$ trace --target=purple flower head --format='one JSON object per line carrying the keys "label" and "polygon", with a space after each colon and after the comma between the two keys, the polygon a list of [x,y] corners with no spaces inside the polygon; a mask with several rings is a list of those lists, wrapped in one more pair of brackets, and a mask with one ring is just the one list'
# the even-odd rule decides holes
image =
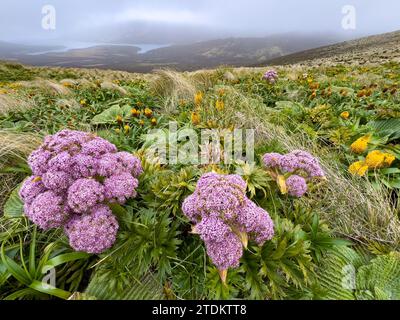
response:
{"label": "purple flower head", "polygon": [[116,239],[117,232],[119,227],[117,220],[108,207],[104,205],[98,205],[91,210],[90,214],[82,215],[80,216],[76,215],[65,225],[65,231],[69,239],[70,245],[74,250],[79,251],[96,254],[99,254],[112,247]]}
{"label": "purple flower head", "polygon": [[207,173],[200,178],[197,184],[195,192],[184,200],[182,207],[182,211],[190,220],[196,224],[194,228],[194,233],[198,233],[206,245],[208,255],[219,270],[224,270],[230,267],[237,267],[243,250],[243,245],[241,240],[245,240],[245,235],[238,233],[245,233],[261,245],[267,240],[271,239],[274,233],[274,227],[273,222],[268,213],[251,201],[246,196],[246,182],[238,175],[222,175],[215,173]]}
{"label": "purple flower head", "polygon": [[[42,146],[30,155],[28,161],[34,175],[24,182],[20,191],[21,198],[24,202],[24,211],[31,221],[44,229],[64,226],[70,220],[68,229],[70,234],[71,246],[79,250],[96,253],[100,252],[111,246],[115,239],[118,225],[110,210],[105,205],[111,202],[125,203],[127,199],[136,196],[136,189],[139,183],[136,178],[141,174],[143,170],[139,159],[126,152],[117,152],[116,146],[105,140],[90,133],[70,130],[63,130],[55,134],[45,137]],[[74,213],[75,217],[70,219]]]}
{"label": "purple flower head", "polygon": [[257,206],[253,201],[247,200],[245,205],[240,209],[237,215],[237,224],[240,230],[250,234],[250,238],[254,239],[259,245],[263,244],[267,240],[273,239],[274,231],[274,224],[267,211]]}
{"label": "purple flower head", "polygon": [[306,151],[299,150],[295,150],[283,156],[282,156],[279,162],[281,169],[285,172],[293,172],[297,170],[302,170],[306,172],[310,177],[322,177],[325,175],[322,169],[319,164],[318,160]]}
{"label": "purple flower head", "polygon": [[220,218],[212,216],[210,217],[204,217],[201,222],[200,222],[195,226],[195,230],[199,233],[202,240],[206,242],[211,241],[221,242],[226,238],[228,234],[232,232],[231,228]]}
{"label": "purple flower head", "polygon": [[19,194],[20,198],[27,204],[31,204],[34,199],[40,194],[46,191],[46,189],[41,178],[36,176],[31,176],[24,181],[20,189]]}
{"label": "purple flower head", "polygon": [[284,155],[280,158],[279,163],[279,165],[282,171],[285,172],[293,172],[298,169],[299,169],[299,163],[298,159],[294,154],[290,153],[285,155]]}
{"label": "purple flower head", "polygon": [[91,209],[96,205],[104,201],[104,188],[102,184],[93,179],[77,179],[68,190],[68,204],[72,209],[76,213],[82,214],[87,212]]}
{"label": "purple flower head", "polygon": [[263,163],[266,168],[275,168],[279,167],[279,164],[282,157],[282,155],[278,153],[267,153],[263,156],[262,161]]}
{"label": "purple flower head", "polygon": [[48,163],[49,168],[51,168],[51,170],[60,171],[64,171],[68,172],[71,168],[72,163],[73,164],[71,155],[66,151],[64,151],[54,156]]}
{"label": "purple flower head", "polygon": [[220,242],[212,241],[205,242],[208,255],[219,270],[225,270],[231,267],[235,268],[239,266],[239,261],[243,253],[243,247],[241,242],[239,238],[233,233],[228,233],[224,240]]}
{"label": "purple flower head", "polygon": [[306,181],[303,177],[296,175],[292,175],[287,179],[286,180],[286,187],[287,185],[289,195],[296,197],[302,197],[307,191],[307,185]]}
{"label": "purple flower head", "polygon": [[47,171],[48,167],[48,161],[49,161],[51,157],[51,153],[48,151],[41,148],[38,149],[32,152],[28,158],[28,163],[34,175],[40,176]]}
{"label": "purple flower head", "polygon": [[82,154],[76,154],[72,159],[72,174],[76,179],[83,178],[87,178],[94,177],[97,173],[97,165],[98,161],[94,158],[90,156]]}
{"label": "purple flower head", "polygon": [[113,175],[119,174],[124,172],[124,168],[122,164],[118,161],[118,158],[117,153],[109,153],[104,155],[97,160],[97,174],[100,176],[105,177],[109,177]]}
{"label": "purple flower head", "polygon": [[267,80],[268,82],[272,84],[276,82],[278,79],[278,73],[274,70],[267,70],[269,71],[265,72],[262,78],[264,79],[262,80]]}
{"label": "purple flower head", "polygon": [[55,153],[60,153],[67,150],[70,154],[74,154],[79,153],[82,147],[82,144],[92,139],[93,139],[93,135],[89,133],[78,131],[67,130],[63,130],[53,135],[45,138],[44,144],[43,146],[47,149]]}
{"label": "purple flower head", "polygon": [[193,194],[189,196],[183,201],[182,208],[183,213],[193,222],[196,223],[200,218],[201,217],[199,208],[198,204],[199,202],[196,194]]}
{"label": "purple flower head", "polygon": [[83,144],[81,152],[86,155],[92,156],[94,157],[98,157],[107,153],[113,153],[117,152],[117,147],[106,140],[99,137],[95,137],[95,138]]}
{"label": "purple flower head", "polygon": [[51,191],[46,191],[46,192],[39,194],[28,207],[24,208],[29,210],[24,212],[30,220],[44,230],[52,228],[56,228],[62,226],[66,222],[69,217],[71,213],[69,209],[65,204],[63,197],[58,195]]}
{"label": "purple flower head", "polygon": [[214,173],[209,173],[202,176],[199,180],[196,187],[196,192],[200,207],[207,211],[212,211],[231,210],[241,205],[244,201],[246,189],[246,183],[239,175],[221,175]]}
{"label": "purple flower head", "polygon": [[134,177],[138,177],[139,175],[143,173],[143,170],[140,159],[127,152],[117,152],[116,155],[118,160],[122,165],[125,170],[133,174]]}
{"label": "purple flower head", "polygon": [[74,180],[73,179],[71,175],[63,171],[48,170],[42,177],[44,186],[48,189],[52,190],[56,193],[60,193],[64,192],[70,187]]}
{"label": "purple flower head", "polygon": [[138,180],[129,173],[123,173],[119,175],[110,176],[112,177],[105,179],[104,184],[105,198],[111,202],[115,201],[121,204],[125,203],[127,199],[135,197],[137,193],[135,189],[138,187]]}

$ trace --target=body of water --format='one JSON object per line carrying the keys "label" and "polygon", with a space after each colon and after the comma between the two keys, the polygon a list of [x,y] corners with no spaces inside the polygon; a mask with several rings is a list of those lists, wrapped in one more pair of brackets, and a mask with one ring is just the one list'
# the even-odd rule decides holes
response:
{"label": "body of water", "polygon": [[43,51],[33,52],[29,55],[38,55],[52,53],[60,53],[67,52],[71,50],[81,49],[85,49],[97,46],[128,46],[141,48],[140,49],[137,54],[143,54],[147,52],[152,50],[169,46],[170,45],[152,44],[139,44],[117,43],[111,43],[89,42],[70,42],[72,43],[54,44],[55,49]]}

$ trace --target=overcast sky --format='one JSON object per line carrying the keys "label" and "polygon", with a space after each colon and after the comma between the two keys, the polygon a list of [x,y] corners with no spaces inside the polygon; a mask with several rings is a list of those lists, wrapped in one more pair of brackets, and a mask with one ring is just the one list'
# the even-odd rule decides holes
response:
{"label": "overcast sky", "polygon": [[[13,41],[18,42],[32,40],[46,40],[52,38],[78,37],[81,32],[91,30],[95,33],[96,28],[126,22],[145,22],[157,24],[162,23],[179,25],[183,28],[187,26],[220,30],[232,36],[259,36],[287,32],[318,32],[351,33],[359,35],[376,34],[400,29],[400,0],[236,0],[0,0],[0,40]],[[53,5],[56,10],[56,31],[43,30],[41,25],[43,5]],[[356,31],[342,30],[341,22],[343,17],[342,8],[346,5],[353,5],[356,9]]]}

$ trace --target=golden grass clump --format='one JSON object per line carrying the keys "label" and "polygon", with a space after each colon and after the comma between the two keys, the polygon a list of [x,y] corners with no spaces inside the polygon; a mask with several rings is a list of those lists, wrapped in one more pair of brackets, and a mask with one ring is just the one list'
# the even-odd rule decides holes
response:
{"label": "golden grass clump", "polygon": [[7,94],[2,94],[4,95],[0,95],[0,114],[6,114],[11,111],[23,111],[31,108],[35,106],[33,101],[26,101],[28,100],[21,97],[16,96],[15,94],[11,95]]}
{"label": "golden grass clump", "polygon": [[168,113],[174,112],[181,101],[192,101],[197,92],[206,90],[214,84],[214,80],[215,72],[213,71],[202,70],[194,72],[179,72],[169,69],[159,69],[161,70],[156,70],[153,76],[149,81],[152,92],[157,96],[162,98],[163,102],[164,111]]}
{"label": "golden grass clump", "polygon": [[64,95],[69,95],[73,92],[67,87],[63,85],[49,80],[37,79],[36,80],[30,81],[23,81],[16,83],[20,86],[24,88],[33,88],[51,92],[51,93],[66,96]]}
{"label": "golden grass clump", "polygon": [[[20,162],[25,162],[30,153],[36,149],[42,143],[42,139],[39,135],[27,133],[20,133],[9,130],[0,130],[0,171],[5,167]],[[17,186],[21,179],[20,174],[11,172],[9,173],[0,173],[0,217],[3,210],[3,206],[11,191]]]}

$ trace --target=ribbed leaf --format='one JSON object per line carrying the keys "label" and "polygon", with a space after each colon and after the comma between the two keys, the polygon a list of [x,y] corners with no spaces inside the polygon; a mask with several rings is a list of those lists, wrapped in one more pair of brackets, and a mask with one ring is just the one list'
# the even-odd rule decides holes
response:
{"label": "ribbed leaf", "polygon": [[23,207],[23,203],[20,198],[18,193],[21,185],[14,189],[10,195],[10,196],[4,205],[4,216],[9,217],[20,217],[24,214]]}
{"label": "ribbed leaf", "polygon": [[396,118],[392,118],[390,119],[380,120],[369,122],[368,125],[371,129],[373,129],[375,133],[383,135],[391,135],[391,139],[396,139],[400,137],[400,119]]}
{"label": "ribbed leaf", "polygon": [[128,284],[122,285],[122,290],[118,290],[117,288],[111,288],[110,284],[116,281],[108,273],[106,277],[95,275],[89,284],[85,292],[88,295],[101,300],[155,300],[164,299],[163,288],[161,284],[156,280],[152,274],[148,273],[139,281],[134,280]]}

